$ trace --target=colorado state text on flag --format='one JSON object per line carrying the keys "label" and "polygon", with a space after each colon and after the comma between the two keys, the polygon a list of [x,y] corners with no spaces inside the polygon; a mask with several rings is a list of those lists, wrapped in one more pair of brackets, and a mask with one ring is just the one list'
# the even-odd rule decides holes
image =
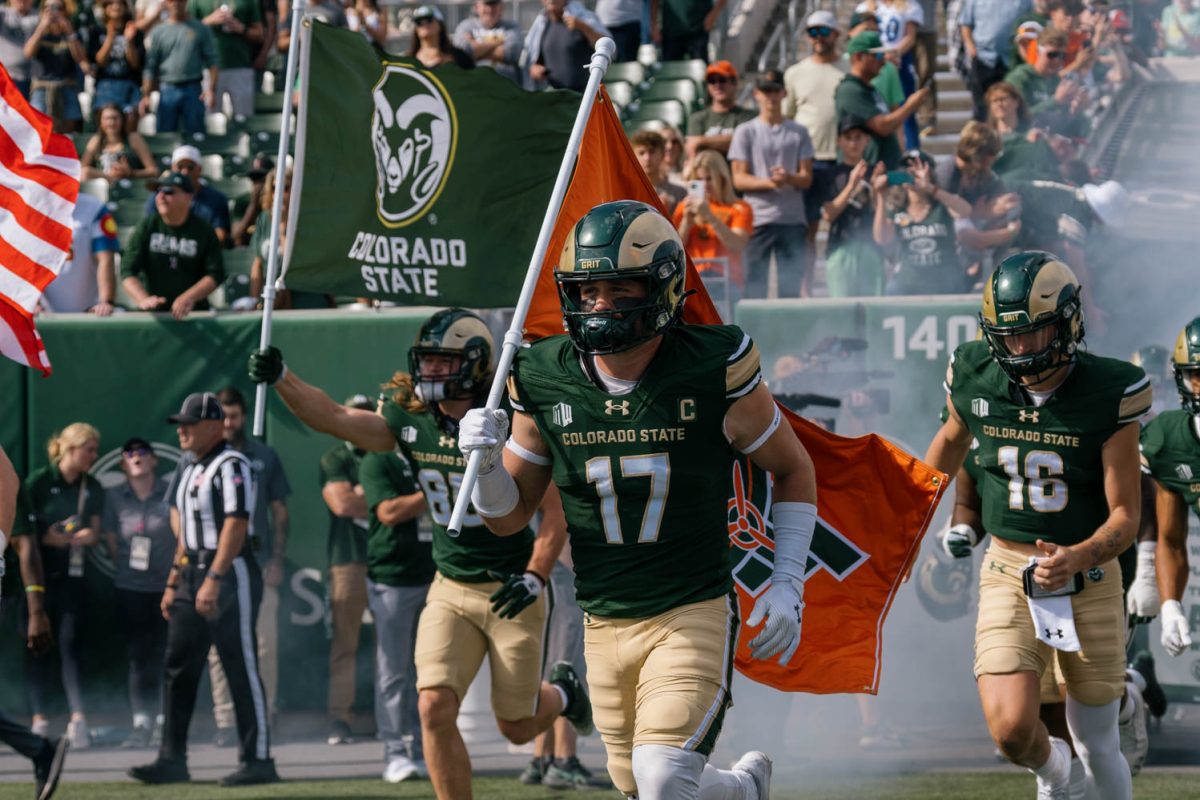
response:
{"label": "colorado state text on flag", "polygon": [[72,215],[79,190],[80,163],[73,144],[69,137],[52,133],[52,121],[29,105],[5,69],[0,65],[0,354],[50,375],[51,365],[33,322],[33,313],[44,288],[58,275],[72,246]]}

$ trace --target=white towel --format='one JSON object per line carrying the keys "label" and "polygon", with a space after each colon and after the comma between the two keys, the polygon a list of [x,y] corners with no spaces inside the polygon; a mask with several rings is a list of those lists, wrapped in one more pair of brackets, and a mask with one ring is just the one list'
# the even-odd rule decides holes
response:
{"label": "white towel", "polygon": [[[1026,597],[1037,638],[1054,648],[1066,652],[1077,652],[1081,650],[1073,617],[1071,595],[1033,599]],[[1036,564],[1040,559],[1031,556],[1029,564]]]}

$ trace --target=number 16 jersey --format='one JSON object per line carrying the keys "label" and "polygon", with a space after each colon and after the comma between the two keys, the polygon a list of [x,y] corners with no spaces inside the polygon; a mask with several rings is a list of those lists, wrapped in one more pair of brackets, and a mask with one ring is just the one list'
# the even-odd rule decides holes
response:
{"label": "number 16 jersey", "polygon": [[560,491],[571,540],[579,605],[589,613],[606,617],[643,618],[727,593],[731,588],[727,518],[734,453],[723,433],[723,420],[730,406],[761,382],[758,348],[737,326],[678,326],[664,334],[661,347],[632,392],[614,396],[592,382],[568,336],[547,337],[519,350],[510,378],[509,391],[513,408],[531,415],[551,455],[554,482]]}

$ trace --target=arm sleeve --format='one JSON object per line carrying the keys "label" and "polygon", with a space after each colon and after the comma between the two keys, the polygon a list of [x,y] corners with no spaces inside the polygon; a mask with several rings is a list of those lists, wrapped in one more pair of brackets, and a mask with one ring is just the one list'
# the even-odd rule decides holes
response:
{"label": "arm sleeve", "polygon": [[373,513],[376,506],[381,502],[392,499],[402,494],[389,475],[388,459],[399,459],[393,453],[369,453],[364,457],[360,466],[359,477],[368,509]]}
{"label": "arm sleeve", "polygon": [[10,536],[36,535],[36,521],[32,511],[32,506],[26,486],[22,484],[17,487],[16,507]]}
{"label": "arm sleeve", "polygon": [[141,276],[145,271],[146,254],[145,249],[146,232],[148,220],[144,219],[136,228],[126,244],[121,260],[120,275],[122,279],[133,276]]}
{"label": "arm sleeve", "polygon": [[93,516],[103,516],[105,509],[105,491],[101,483],[96,479],[89,475],[86,480],[88,495],[84,504],[84,512],[85,520],[89,519]]}
{"label": "arm sleeve", "polygon": [[287,478],[285,470],[277,454],[272,450],[271,457],[270,477],[268,486],[266,488],[268,501],[273,502],[286,499],[291,493],[290,483]]}
{"label": "arm sleeve", "polygon": [[685,134],[687,136],[700,136],[704,134],[702,118],[704,113],[703,111],[694,111],[688,117]]}
{"label": "arm sleeve", "polygon": [[741,341],[727,359],[726,368],[726,399],[735,400],[750,393],[762,380],[760,353],[756,345],[748,334],[743,333]]}
{"label": "arm sleeve", "polygon": [[103,510],[101,527],[103,532],[120,533],[119,522],[115,510],[115,504],[111,502],[107,502],[107,497]]}
{"label": "arm sleeve", "polygon": [[799,126],[803,132],[803,137],[799,153],[799,159],[802,161],[808,159],[813,159],[815,156],[815,151],[810,134],[805,126]]}
{"label": "arm sleeve", "polygon": [[207,231],[205,261],[205,275],[210,276],[220,285],[226,277],[223,260],[223,251],[219,240],[216,235],[215,230],[209,227]]}
{"label": "arm sleeve", "polygon": [[1118,410],[1118,425],[1123,425],[1138,420],[1150,410],[1152,402],[1152,389],[1149,378],[1139,369],[1139,379],[1129,384],[1122,393]]}
{"label": "arm sleeve", "polygon": [[744,123],[735,127],[728,153],[728,157],[729,161],[738,160],[752,164],[750,156],[751,146],[749,128]]}
{"label": "arm sleeve", "polygon": [[220,472],[222,481],[223,509],[226,515],[248,519],[253,505],[253,482],[252,471],[242,458],[228,458],[221,466]]}
{"label": "arm sleeve", "polygon": [[753,211],[750,205],[744,201],[738,200],[732,205],[733,211],[729,226],[732,229],[740,229],[748,232],[753,230]]}
{"label": "arm sleeve", "polygon": [[156,37],[151,37],[151,40],[146,50],[145,63],[143,71],[143,80],[157,80],[159,67],[160,53]]}

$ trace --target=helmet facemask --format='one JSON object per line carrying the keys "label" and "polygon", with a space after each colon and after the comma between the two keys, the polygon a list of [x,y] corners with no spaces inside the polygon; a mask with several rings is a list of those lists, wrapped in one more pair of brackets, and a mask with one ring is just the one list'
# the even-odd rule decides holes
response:
{"label": "helmet facemask", "polygon": [[408,352],[409,370],[416,395],[423,402],[429,404],[447,400],[460,400],[473,399],[488,385],[491,367],[492,341],[485,323],[473,313],[460,309],[446,309],[435,314],[423,324],[415,343]]}
{"label": "helmet facemask", "polygon": [[682,301],[672,305],[664,288],[678,266],[674,259],[664,259],[653,263],[645,270],[623,270],[619,276],[605,277],[609,280],[637,280],[644,288],[643,297],[616,298],[611,309],[599,311],[593,310],[594,301],[583,296],[586,285],[604,280],[598,276],[589,281],[588,275],[556,276],[564,319],[564,327],[578,350],[591,354],[611,354],[629,350],[661,334],[677,321],[682,309]]}
{"label": "helmet facemask", "polygon": [[1196,389],[1200,386],[1200,364],[1182,364],[1174,363],[1172,368],[1182,407],[1187,413],[1196,416],[1200,415],[1200,390]]}
{"label": "helmet facemask", "polygon": [[[979,317],[980,325],[993,357],[1009,377],[1015,381],[1032,378],[1029,383],[1035,384],[1045,379],[1057,369],[1073,360],[1082,336],[1082,311],[1077,297],[1068,301],[1052,316],[1046,316],[1025,325],[997,325],[990,322],[980,313]],[[1034,334],[1049,328],[1054,330],[1048,341],[1043,347],[1021,353],[1013,352],[1009,342],[1016,336]]]}

